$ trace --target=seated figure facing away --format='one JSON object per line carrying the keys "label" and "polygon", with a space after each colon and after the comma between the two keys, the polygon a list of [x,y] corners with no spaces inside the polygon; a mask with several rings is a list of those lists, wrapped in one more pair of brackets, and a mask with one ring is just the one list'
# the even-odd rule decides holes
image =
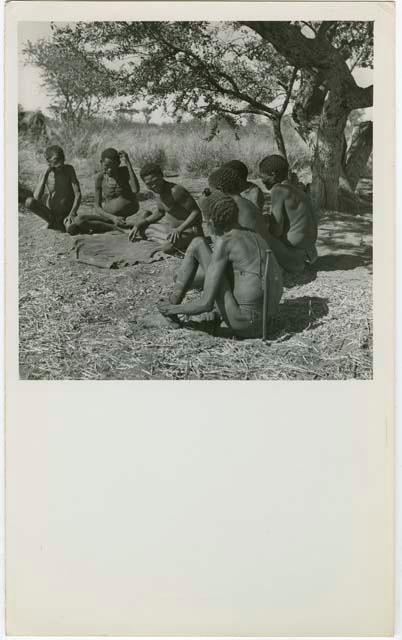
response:
{"label": "seated figure facing away", "polygon": [[[205,213],[213,240],[213,253],[207,240],[201,237],[194,239],[188,248],[185,257],[176,277],[174,288],[168,304],[164,303],[157,306],[162,314],[173,319],[179,314],[196,315],[212,311],[216,302],[222,317],[228,326],[237,336],[245,338],[259,337],[263,336],[263,315],[264,287],[267,286],[267,325],[277,314],[283,289],[281,271],[265,240],[256,232],[240,227],[238,220],[238,206],[231,196],[216,192],[211,194],[208,208]],[[192,287],[196,274],[201,268],[204,275],[203,292],[200,298],[188,303],[182,303],[186,294]],[[268,259],[267,277],[264,283],[264,273]]]}
{"label": "seated figure facing away", "polygon": [[32,197],[28,197],[25,203],[26,207],[48,223],[48,228],[64,231],[76,216],[81,200],[80,186],[74,168],[70,165],[65,163],[64,151],[61,147],[54,145],[47,148],[45,152],[48,167],[42,172]]}
{"label": "seated figure facing away", "polygon": [[171,253],[177,250],[183,252],[194,238],[198,236],[203,236],[201,211],[191,194],[182,186],[168,181],[164,178],[162,170],[157,164],[149,163],[142,168],[140,174],[146,186],[157,195],[157,208],[156,212],[146,211],[138,213],[132,230],[129,235],[129,240],[134,241],[138,236],[156,242],[160,245],[160,250],[166,253]]}
{"label": "seated figure facing away", "polygon": [[252,202],[258,209],[259,213],[263,213],[264,203],[264,194],[258,185],[248,180],[248,168],[244,163],[238,160],[233,160],[226,163],[224,166],[230,167],[236,170],[238,173],[240,181],[240,195],[244,198]]}
{"label": "seated figure facing away", "polygon": [[117,228],[126,229],[132,226],[130,219],[138,210],[139,206],[138,202],[139,184],[128,155],[125,151],[118,151],[112,148],[108,148],[102,152],[101,159],[102,170],[95,176],[95,199],[93,211],[83,212],[75,218],[66,229],[72,235],[79,233],[100,233],[112,230]]}
{"label": "seated figure facing away", "polygon": [[[242,184],[242,180],[237,169],[226,164],[212,173],[209,178],[209,182],[212,192],[218,191],[231,196],[238,206],[238,221],[240,226],[248,229],[256,231],[266,240],[268,240],[269,233],[266,221],[266,217],[262,215],[257,206],[240,194]],[[201,201],[201,206],[203,210],[208,206],[208,196]]]}
{"label": "seated figure facing away", "polygon": [[317,225],[311,200],[308,194],[292,183],[288,179],[289,168],[287,160],[283,157],[278,155],[270,155],[263,159],[259,164],[260,176],[267,189],[271,191],[272,208],[269,223],[270,238],[269,243],[281,267],[285,270],[291,272],[300,272],[304,270],[306,263],[312,264],[318,259],[315,245],[317,237]]}

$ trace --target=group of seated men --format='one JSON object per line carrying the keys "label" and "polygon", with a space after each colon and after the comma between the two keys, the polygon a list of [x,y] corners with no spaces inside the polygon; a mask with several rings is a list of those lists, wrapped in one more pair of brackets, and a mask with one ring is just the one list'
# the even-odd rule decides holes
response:
{"label": "group of seated men", "polygon": [[[289,175],[289,167],[286,159],[278,155],[267,156],[259,164],[260,179],[271,194],[271,213],[263,215],[264,195],[258,185],[248,180],[248,171],[244,163],[236,160],[224,164],[209,176],[208,186],[198,204],[185,188],[166,179],[159,165],[150,162],[141,168],[140,175],[147,188],[156,194],[156,207],[154,211],[140,210],[139,197],[140,186],[127,153],[109,147],[101,154],[101,171],[95,176],[95,202],[92,211],[79,212],[81,190],[74,168],[66,163],[63,150],[56,145],[46,149],[47,168],[40,177],[33,196],[26,200],[26,207],[47,221],[50,228],[66,231],[70,234],[101,233],[112,230],[127,231],[129,242],[144,239],[155,241],[163,252],[185,254],[175,278],[173,291],[168,302],[159,304],[159,312],[174,321],[181,315],[195,315],[211,311],[217,307],[222,318],[235,334],[241,337],[261,337],[263,323],[276,315],[282,293],[282,270],[299,273],[316,259],[317,224],[309,195]],[[186,293],[196,285],[203,290],[199,299],[183,303]],[[264,302],[264,294],[269,296],[268,303]],[[263,314],[264,304],[269,313]]]}

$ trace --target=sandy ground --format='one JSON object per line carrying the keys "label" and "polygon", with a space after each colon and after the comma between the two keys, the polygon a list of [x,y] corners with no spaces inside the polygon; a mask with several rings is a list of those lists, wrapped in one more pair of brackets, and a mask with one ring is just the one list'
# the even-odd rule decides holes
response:
{"label": "sandy ground", "polygon": [[[116,270],[104,270],[77,263],[71,250],[73,239],[65,234],[47,230],[45,223],[22,208],[19,212],[20,268],[20,375],[23,379],[322,379],[372,378],[371,263],[371,216],[325,212],[320,221],[318,249],[319,257],[316,267],[297,279],[286,278],[279,323],[276,332],[267,343],[257,340],[240,340],[222,335],[209,335],[202,324],[189,323],[185,328],[174,329],[168,328],[156,310],[156,301],[168,294],[179,258],[172,258],[159,262]],[[202,180],[184,178],[179,181],[197,196],[204,185]]]}

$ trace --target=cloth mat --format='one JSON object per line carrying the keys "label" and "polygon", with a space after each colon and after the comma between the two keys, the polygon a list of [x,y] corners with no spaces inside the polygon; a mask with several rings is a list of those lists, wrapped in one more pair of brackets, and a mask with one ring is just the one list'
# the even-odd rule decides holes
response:
{"label": "cloth mat", "polygon": [[75,237],[72,249],[77,260],[82,263],[107,269],[118,269],[142,263],[150,263],[168,258],[170,256],[159,251],[158,246],[154,243],[149,241],[143,240],[136,241],[132,243],[128,241],[128,234],[117,231],[113,231],[102,234],[80,235]]}

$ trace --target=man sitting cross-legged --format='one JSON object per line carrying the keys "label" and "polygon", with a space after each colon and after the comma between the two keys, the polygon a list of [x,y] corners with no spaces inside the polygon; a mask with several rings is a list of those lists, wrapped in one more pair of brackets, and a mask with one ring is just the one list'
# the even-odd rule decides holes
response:
{"label": "man sitting cross-legged", "polygon": [[240,195],[254,204],[258,208],[259,213],[263,213],[264,203],[264,193],[257,184],[248,180],[248,168],[244,163],[238,160],[233,160],[222,165],[225,167],[230,167],[236,170],[238,174],[240,182]]}
{"label": "man sitting cross-legged", "polygon": [[137,195],[139,191],[139,184],[128,155],[124,150],[119,152],[113,148],[103,150],[101,157],[101,171],[95,176],[95,201],[93,211],[83,212],[72,220],[67,229],[69,234],[74,235],[81,233],[101,233],[116,229],[127,229],[131,227],[130,218],[137,212],[139,207]]}
{"label": "man sitting cross-legged", "polygon": [[317,258],[317,254],[315,245],[317,237],[317,225],[311,201],[308,194],[288,180],[289,165],[286,159],[278,155],[271,155],[263,159],[259,166],[260,176],[264,184],[271,192],[272,207],[269,226],[270,236],[269,242],[278,262],[284,270],[291,272],[300,272],[304,270],[306,263],[313,264]]}
{"label": "man sitting cross-legged", "polygon": [[42,173],[34,192],[33,196],[27,198],[25,204],[28,209],[43,219],[48,223],[48,228],[64,232],[72,220],[76,218],[77,213],[81,200],[80,186],[74,168],[70,165],[65,163],[64,149],[56,145],[46,148],[45,155],[48,166]]}
{"label": "man sitting cross-legged", "polygon": [[[238,221],[238,207],[234,200],[229,196],[217,192],[210,195],[209,205],[206,211],[206,219],[214,240],[213,253],[205,237],[194,239],[187,250],[185,257],[177,275],[170,303],[161,303],[158,307],[162,314],[176,320],[178,314],[196,315],[211,311],[216,303],[221,314],[227,325],[237,336],[245,338],[260,337],[263,333],[264,274],[268,252],[268,245],[262,237],[253,231],[240,227]],[[282,282],[281,271],[272,253],[270,253],[268,268],[268,307],[267,322],[277,315],[282,291]],[[186,294],[192,287],[196,273],[201,268],[205,277],[201,299],[182,304]]]}
{"label": "man sitting cross-legged", "polygon": [[157,212],[144,211],[136,215],[137,221],[129,235],[129,240],[133,241],[139,237],[160,243],[160,250],[166,253],[172,253],[176,251],[185,251],[192,239],[198,236],[203,236],[201,211],[194,199],[186,189],[180,185],[165,180],[161,169],[157,164],[149,163],[144,166],[140,172],[141,177],[147,187],[157,195]]}

